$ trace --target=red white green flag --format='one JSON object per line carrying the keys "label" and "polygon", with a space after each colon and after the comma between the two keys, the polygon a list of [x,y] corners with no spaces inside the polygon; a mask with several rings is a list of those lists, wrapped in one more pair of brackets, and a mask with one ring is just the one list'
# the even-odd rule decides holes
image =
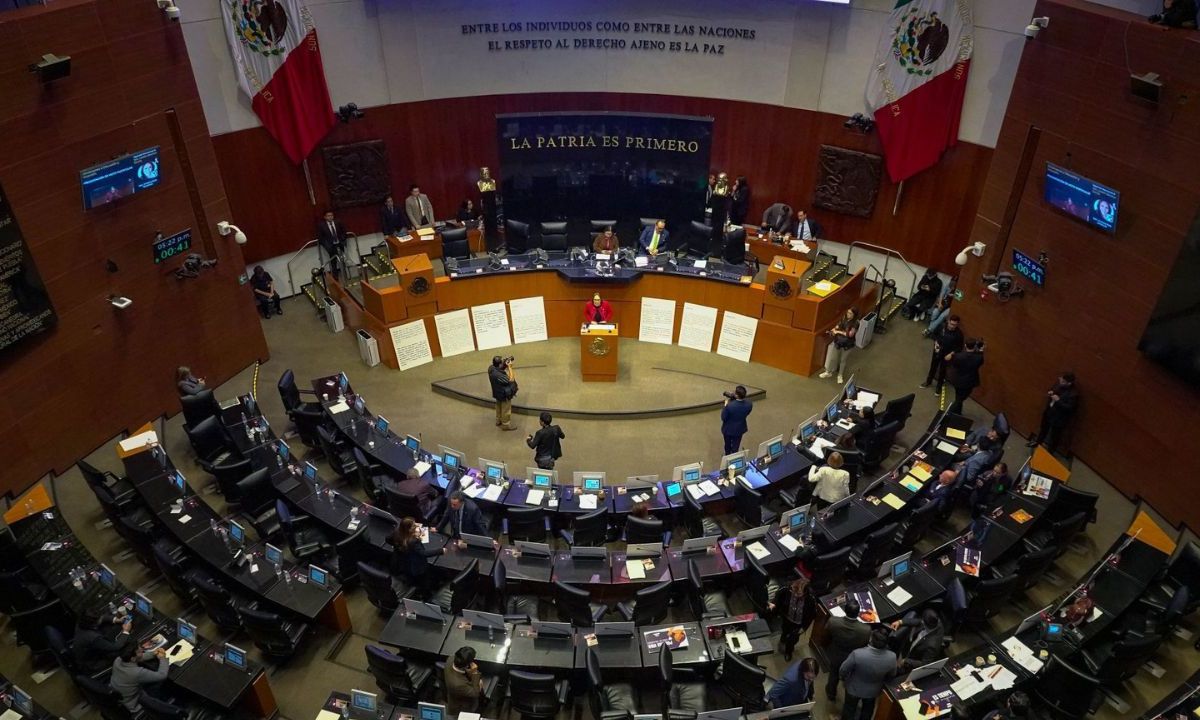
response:
{"label": "red white green flag", "polygon": [[253,109],[263,124],[294,163],[300,164],[336,123],[329,95],[315,26],[311,14],[300,0],[221,0],[223,20],[239,86],[251,99]]}
{"label": "red white green flag", "polygon": [[973,48],[973,22],[969,0],[897,0],[883,32],[868,82],[867,99],[882,141],[888,173],[893,182],[900,182],[937,163],[944,150],[956,143],[961,112]]}

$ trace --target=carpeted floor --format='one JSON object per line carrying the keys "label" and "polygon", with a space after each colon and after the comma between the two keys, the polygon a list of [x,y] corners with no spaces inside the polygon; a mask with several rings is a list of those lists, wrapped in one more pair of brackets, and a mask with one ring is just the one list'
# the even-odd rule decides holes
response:
{"label": "carpeted floor", "polygon": [[[532,456],[522,439],[537,426],[535,417],[515,415],[520,432],[503,432],[495,427],[493,410],[433,393],[431,383],[485,371],[493,351],[442,359],[408,372],[366,367],[359,361],[352,333],[331,334],[302,298],[284,301],[286,315],[263,322],[273,357],[263,364],[257,378],[258,401],[276,429],[288,427],[274,383],[285,368],[292,368],[302,386],[309,378],[344,370],[375,412],[386,416],[398,432],[419,432],[425,445],[445,444],[465,452],[472,463],[479,456],[502,460],[515,469],[531,465]],[[692,350],[622,341],[622,381],[614,385],[584,387],[577,381],[578,344],[571,338],[516,346],[523,400],[563,407],[611,408],[660,407],[719,399],[720,390],[737,382],[766,390],[766,397],[756,403],[744,444],[752,448],[773,435],[791,433],[799,422],[826,405],[837,385]],[[650,473],[668,474],[673,466],[700,460],[711,466],[721,456],[718,410],[632,420],[613,416],[560,419],[567,436],[560,471],[605,470],[611,479]],[[282,717],[294,720],[313,718],[330,689],[375,688],[366,672],[362,648],[376,639],[387,619],[378,616],[361,591],[351,591],[349,601],[354,631],[344,637],[318,628],[296,657],[271,671],[270,680]],[[936,411],[936,396],[917,387],[927,367],[930,349],[915,324],[898,321],[887,335],[877,335],[870,347],[855,352],[849,362],[861,385],[881,392],[887,399],[916,391],[918,403],[900,443],[911,443]],[[48,482],[69,524],[92,553],[111,566],[129,588],[145,588],[158,607],[168,614],[186,613],[208,637],[221,637],[197,609],[186,610],[132,558],[120,556],[123,543],[112,529],[99,526],[104,517],[78,472],[73,470]],[[994,630],[1009,627],[1069,587],[1128,524],[1135,507],[1083,464],[1075,462],[1072,484],[1100,494],[1099,521],[1088,529],[1086,541],[1066,554],[1056,567],[1062,586],[1045,581],[991,623]],[[1135,716],[1178,685],[1200,662],[1189,641],[1172,638],[1157,659],[1166,672],[1161,679],[1142,671],[1119,692],[1134,708],[1123,714],[1106,705],[1096,715],[1104,720]],[[35,683],[28,650],[16,646],[11,631],[0,646],[0,671],[23,686],[52,711],[66,718],[81,699],[61,671]],[[165,447],[197,487],[208,482],[193,461],[177,415],[165,422]],[[249,391],[256,381],[252,367],[217,389],[221,400]],[[120,469],[111,442],[87,458],[100,468]],[[1009,441],[1006,460],[1017,466],[1028,455],[1016,434]],[[781,656],[771,655],[759,661],[776,677],[785,669]],[[974,646],[979,637],[964,631],[952,650]],[[982,422],[990,416],[972,402],[965,411]],[[719,380],[697,380],[653,368],[667,368]],[[820,699],[817,718],[837,712]],[[744,598],[733,594],[734,611],[748,609]],[[209,494],[204,499],[223,508],[220,496]],[[796,656],[806,655],[807,638],[802,639]],[[92,710],[77,707],[83,717],[98,717]]]}

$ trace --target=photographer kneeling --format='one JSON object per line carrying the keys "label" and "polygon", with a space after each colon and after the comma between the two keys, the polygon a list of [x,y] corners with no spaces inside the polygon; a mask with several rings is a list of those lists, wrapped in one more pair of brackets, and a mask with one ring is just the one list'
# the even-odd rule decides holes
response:
{"label": "photographer kneeling", "polygon": [[513,367],[514,358],[510,356],[505,358],[498,355],[493,357],[491,365],[488,370],[488,375],[495,404],[496,414],[496,425],[507,431],[512,431],[517,429],[511,422],[512,398],[518,393],[518,388]]}

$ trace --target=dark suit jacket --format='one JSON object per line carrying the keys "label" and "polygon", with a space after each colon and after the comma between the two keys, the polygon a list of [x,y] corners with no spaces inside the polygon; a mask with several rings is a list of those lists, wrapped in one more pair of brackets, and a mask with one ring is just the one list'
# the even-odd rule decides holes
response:
{"label": "dark suit jacket", "polygon": [[780,678],[772,687],[767,698],[774,708],[779,708],[811,702],[814,698],[814,684],[805,679],[800,669],[802,662],[796,662],[788,668]]}
{"label": "dark suit jacket", "polygon": [[947,368],[947,381],[951,386],[961,390],[973,389],[980,384],[979,370],[984,363],[984,356],[982,352],[968,351],[963,350],[953,354]]}
{"label": "dark suit jacket", "polygon": [[943,650],[944,628],[940,625],[914,644],[913,641],[922,630],[922,621],[920,617],[915,615],[903,619],[896,636],[898,654],[901,661],[900,669],[903,674],[915,668],[938,660],[946,656]]}
{"label": "dark suit jacket", "polygon": [[850,619],[843,617],[831,617],[827,626],[829,630],[829,644],[827,652],[832,672],[837,672],[841,665],[851,652],[866,645],[870,638],[871,626],[854,619]]}
{"label": "dark suit jacket", "polygon": [[[639,237],[639,245],[643,251],[648,252],[653,236],[655,229],[655,225],[645,227]],[[669,248],[669,242],[670,232],[665,229],[660,232],[659,239],[659,243],[656,249],[657,252],[663,252]]]}
{"label": "dark suit jacket", "polygon": [[721,431],[723,435],[733,436],[744,435],[748,430],[746,418],[752,412],[753,406],[749,400],[732,400],[723,407],[721,414],[722,426]]}
{"label": "dark suit jacket", "polygon": [[494,400],[501,401],[512,398],[512,383],[504,367],[490,366],[488,370],[489,381]]}
{"label": "dark suit jacket", "polygon": [[386,204],[380,209],[380,220],[381,230],[384,235],[394,235],[406,226],[406,216],[401,206],[393,203],[393,208],[389,211]]}
{"label": "dark suit jacket", "polygon": [[482,512],[472,500],[464,497],[462,507],[457,511],[449,506],[446,507],[443,520],[438,529],[442,534],[446,534],[456,538],[464,533],[478,535],[488,535],[488,528],[486,520]]}
{"label": "dark suit jacket", "polygon": [[441,554],[441,548],[433,547],[426,548],[424,544],[419,539],[413,538],[402,548],[395,548],[392,559],[392,571],[411,581],[422,578],[428,570],[428,558],[436,556]]}
{"label": "dark suit jacket", "polygon": [[346,238],[346,231],[344,226],[340,221],[334,220],[334,227],[336,231],[336,235],[330,233],[329,225],[323,219],[317,222],[316,231],[317,239],[322,248],[329,254],[332,255],[343,246]]}
{"label": "dark suit jacket", "polygon": [[71,651],[80,668],[90,673],[100,671],[110,666],[121,650],[130,640],[130,635],[123,632],[118,634],[115,640],[110,640],[96,629],[77,627],[71,646]]}
{"label": "dark suit jacket", "polygon": [[[806,219],[812,239],[819,239],[823,237],[823,227],[809,215]],[[798,221],[792,221],[792,234],[799,240],[802,236],[800,225]]]}
{"label": "dark suit jacket", "polygon": [[565,434],[558,425],[550,425],[541,428],[527,441],[527,445],[535,451],[535,460],[540,457],[550,457],[555,460],[562,457],[560,440],[565,438]]}

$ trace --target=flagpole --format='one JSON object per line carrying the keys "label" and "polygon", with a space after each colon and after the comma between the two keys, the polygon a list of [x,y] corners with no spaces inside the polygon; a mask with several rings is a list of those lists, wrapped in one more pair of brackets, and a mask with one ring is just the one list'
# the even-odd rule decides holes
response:
{"label": "flagpole", "polygon": [[[897,216],[899,205],[901,201],[905,181],[903,179],[898,185],[896,196],[893,207],[893,216]],[[310,196],[311,194],[311,184],[310,186]],[[306,173],[307,171],[307,165],[306,167]]]}
{"label": "flagpole", "polygon": [[307,191],[311,205],[315,206],[316,204],[307,157],[302,160],[302,165],[306,182]]}

